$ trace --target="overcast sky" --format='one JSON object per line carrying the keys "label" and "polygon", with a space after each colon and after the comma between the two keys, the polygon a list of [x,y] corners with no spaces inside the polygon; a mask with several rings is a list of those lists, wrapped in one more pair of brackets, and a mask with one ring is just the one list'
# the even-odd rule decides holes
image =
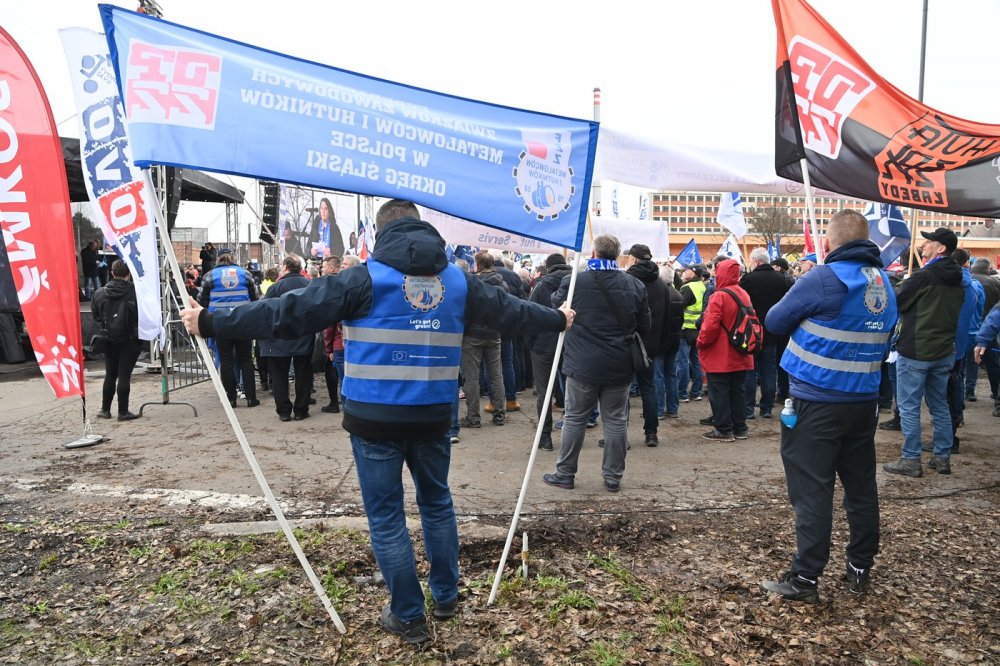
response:
{"label": "overcast sky", "polygon": [[[622,0],[607,3],[507,0],[500,2],[381,0],[326,2],[295,0],[265,3],[218,0],[159,0],[165,19],[261,47],[353,71],[460,96],[578,118],[592,118],[594,86],[602,89],[602,123],[645,137],[706,146],[723,146],[769,153],[773,144],[775,32],[770,0],[667,0],[657,3]],[[931,107],[975,121],[1000,124],[1000,95],[996,45],[988,27],[1000,25],[1000,0],[930,0],[924,100]],[[881,76],[915,98],[918,91],[922,0],[813,0],[812,4]],[[58,28],[77,26],[101,30],[97,4],[79,0],[0,0],[0,23],[22,47],[41,77],[62,136],[78,136],[74,106]],[[184,204],[180,225],[211,225],[210,237],[225,237],[222,207]],[[134,10],[138,3],[120,0],[110,3]],[[235,179],[245,189],[249,181]]]}

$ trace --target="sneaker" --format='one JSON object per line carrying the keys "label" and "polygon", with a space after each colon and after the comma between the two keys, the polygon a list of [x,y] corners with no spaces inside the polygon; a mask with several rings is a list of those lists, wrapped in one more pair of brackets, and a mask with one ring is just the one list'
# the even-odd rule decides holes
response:
{"label": "sneaker", "polygon": [[887,421],[878,424],[879,429],[887,430],[892,431],[899,431],[901,428],[899,417],[895,417]]}
{"label": "sneaker", "polygon": [[610,481],[606,479],[604,481],[604,486],[608,492],[613,493],[618,493],[620,490],[620,482]]}
{"label": "sneaker", "polygon": [[389,606],[386,606],[383,610],[380,617],[380,626],[387,632],[400,636],[409,644],[419,644],[427,641],[431,639],[425,617],[420,618],[409,622],[405,622],[397,618],[392,614]]}
{"label": "sneaker", "polygon": [[749,431],[745,429],[745,431],[734,432],[734,438],[737,440],[744,440],[748,439]]}
{"label": "sneaker", "polygon": [[[248,408],[252,408],[260,405],[261,404],[260,400],[255,398],[256,399],[248,399],[247,402],[247,406]],[[339,407],[338,410],[336,411],[339,411]]]}
{"label": "sneaker", "polygon": [[566,479],[556,474],[544,474],[543,479],[545,484],[567,490],[572,490],[574,487],[574,483],[573,479]]}
{"label": "sneaker", "polygon": [[665,412],[662,418],[667,419],[667,418],[671,419],[675,419],[679,418],[679,414],[675,412],[676,413]]}
{"label": "sneaker", "polygon": [[457,611],[457,597],[449,603],[442,603],[434,602],[433,616],[435,619],[444,620],[454,617]]}
{"label": "sneaker", "polygon": [[810,582],[789,571],[784,574],[776,581],[764,581],[760,583],[761,588],[767,592],[780,595],[784,599],[809,603],[815,603],[819,602],[818,587],[815,582]]}
{"label": "sneaker", "polygon": [[491,414],[495,412],[497,410],[492,402],[491,403],[487,405],[484,407],[484,411]]}
{"label": "sneaker", "polygon": [[551,439],[551,435],[543,434],[539,442],[538,449],[546,451],[553,451],[553,443]]}
{"label": "sneaker", "polygon": [[293,417],[293,420],[299,421],[304,420],[310,417],[310,414],[307,412],[302,412],[300,413],[295,413]]}
{"label": "sneaker", "polygon": [[107,419],[111,419],[112,417],[110,410],[100,410],[97,414],[97,418]]}
{"label": "sneaker", "polygon": [[918,459],[911,459],[901,458],[897,460],[883,465],[884,471],[894,474],[898,474],[913,477],[922,477],[923,473],[920,460]]}
{"label": "sneaker", "polygon": [[597,424],[597,419],[587,420],[586,426],[588,429],[591,428],[595,428]]}
{"label": "sneaker", "polygon": [[967,392],[965,396],[965,400],[969,402],[975,402],[978,400],[977,399],[974,392]]}
{"label": "sneaker", "polygon": [[857,595],[864,594],[868,589],[870,582],[870,569],[857,569],[848,562],[844,579],[848,582],[850,592]]}
{"label": "sneaker", "polygon": [[705,433],[701,436],[706,440],[726,442],[731,442],[735,441],[735,436],[730,433],[722,433],[714,428],[713,430]]}
{"label": "sneaker", "polygon": [[658,447],[658,439],[656,433],[645,433],[645,445],[648,447]]}
{"label": "sneaker", "polygon": [[764,419],[772,419],[772,412],[770,411],[761,411],[760,416]]}
{"label": "sneaker", "polygon": [[702,396],[700,395],[696,395],[698,396],[692,396],[692,400],[696,401],[700,401],[702,400]]}
{"label": "sneaker", "polygon": [[710,416],[703,418],[699,420],[699,424],[703,425],[710,426],[714,425],[714,418],[710,414]]}
{"label": "sneaker", "polygon": [[679,400],[680,403],[686,403],[690,402],[690,398],[686,397],[680,397]]}
{"label": "sneaker", "polygon": [[321,407],[321,411],[327,413],[340,413],[340,409],[339,404],[333,403],[329,403]]}
{"label": "sneaker", "polygon": [[129,412],[122,413],[118,413],[117,420],[121,422],[134,420],[140,418],[140,415]]}
{"label": "sneaker", "polygon": [[451,435],[450,438],[450,443],[452,444],[456,444],[460,443],[461,439],[459,435],[455,434],[457,435]]}
{"label": "sneaker", "polygon": [[481,428],[481,420],[477,419],[473,421],[466,417],[462,417],[460,420],[460,426],[463,428]]}
{"label": "sneaker", "polygon": [[505,425],[505,413],[498,412],[493,414],[492,421],[493,425],[497,426],[501,426]]}
{"label": "sneaker", "polygon": [[292,420],[292,419],[291,415],[287,414],[279,414],[279,420],[282,422],[288,422]]}
{"label": "sneaker", "polygon": [[520,411],[521,407],[519,403],[515,400],[507,400],[506,403],[506,412]]}
{"label": "sneaker", "polygon": [[951,474],[950,459],[946,457],[933,456],[928,463],[928,467],[937,471],[938,474]]}
{"label": "sneaker", "polygon": [[753,420],[756,418],[755,413],[751,412],[745,415],[745,420]]}
{"label": "sneaker", "polygon": [[560,419],[553,422],[553,428],[561,430],[562,428],[563,430],[564,420]]}

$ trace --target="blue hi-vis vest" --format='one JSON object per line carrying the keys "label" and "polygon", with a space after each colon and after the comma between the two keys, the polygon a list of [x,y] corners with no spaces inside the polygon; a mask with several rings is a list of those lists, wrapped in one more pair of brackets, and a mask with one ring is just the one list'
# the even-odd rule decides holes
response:
{"label": "blue hi-vis vest", "polygon": [[230,309],[236,306],[250,301],[248,282],[250,278],[246,270],[236,266],[228,265],[214,268],[206,278],[211,284],[209,311],[213,312],[220,309]]}
{"label": "blue hi-vis vest", "polygon": [[781,361],[781,367],[797,378],[814,386],[848,393],[867,394],[878,392],[881,375],[880,368],[886,353],[892,326],[897,317],[896,298],[884,272],[877,268],[861,262],[845,261],[828,264],[836,277],[847,286],[848,294],[839,317],[831,321],[820,321],[810,318],[804,319],[793,333]]}
{"label": "blue hi-vis vest", "polygon": [[370,259],[367,264],[372,283],[372,308],[367,317],[343,322],[345,370],[343,393],[349,400],[378,404],[419,405],[450,403],[455,400],[458,374],[461,361],[467,286],[465,274],[451,263],[436,276],[409,276],[383,263]]}

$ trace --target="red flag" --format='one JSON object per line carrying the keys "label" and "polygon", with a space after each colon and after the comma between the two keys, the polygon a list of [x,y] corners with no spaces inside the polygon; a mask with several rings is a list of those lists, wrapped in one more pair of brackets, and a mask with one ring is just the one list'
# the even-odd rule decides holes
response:
{"label": "red flag", "polygon": [[772,0],[777,32],[777,95],[775,164],[778,175],[802,182],[800,159],[806,158],[814,186],[866,200],[900,204],[922,209],[984,217],[1000,217],[999,163],[992,163],[1000,154],[1000,126],[972,122],[931,109],[900,91],[878,75],[804,0]]}
{"label": "red flag", "polygon": [[68,189],[62,151],[48,102],[36,73],[21,50],[5,30],[0,27],[0,222],[14,282],[33,348],[41,370],[58,398],[84,394],[80,316],[75,244],[73,238]]}
{"label": "red flag", "polygon": [[815,245],[814,245],[810,229],[810,224],[806,215],[804,214],[802,219],[802,223],[804,236],[804,254],[815,253]]}

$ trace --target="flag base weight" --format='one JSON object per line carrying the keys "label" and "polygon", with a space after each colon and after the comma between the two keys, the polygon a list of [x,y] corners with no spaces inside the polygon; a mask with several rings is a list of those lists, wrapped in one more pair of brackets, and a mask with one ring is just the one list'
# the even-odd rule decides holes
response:
{"label": "flag base weight", "polygon": [[90,447],[104,441],[105,437],[103,435],[95,434],[87,434],[79,438],[63,445],[65,449],[73,449]]}

